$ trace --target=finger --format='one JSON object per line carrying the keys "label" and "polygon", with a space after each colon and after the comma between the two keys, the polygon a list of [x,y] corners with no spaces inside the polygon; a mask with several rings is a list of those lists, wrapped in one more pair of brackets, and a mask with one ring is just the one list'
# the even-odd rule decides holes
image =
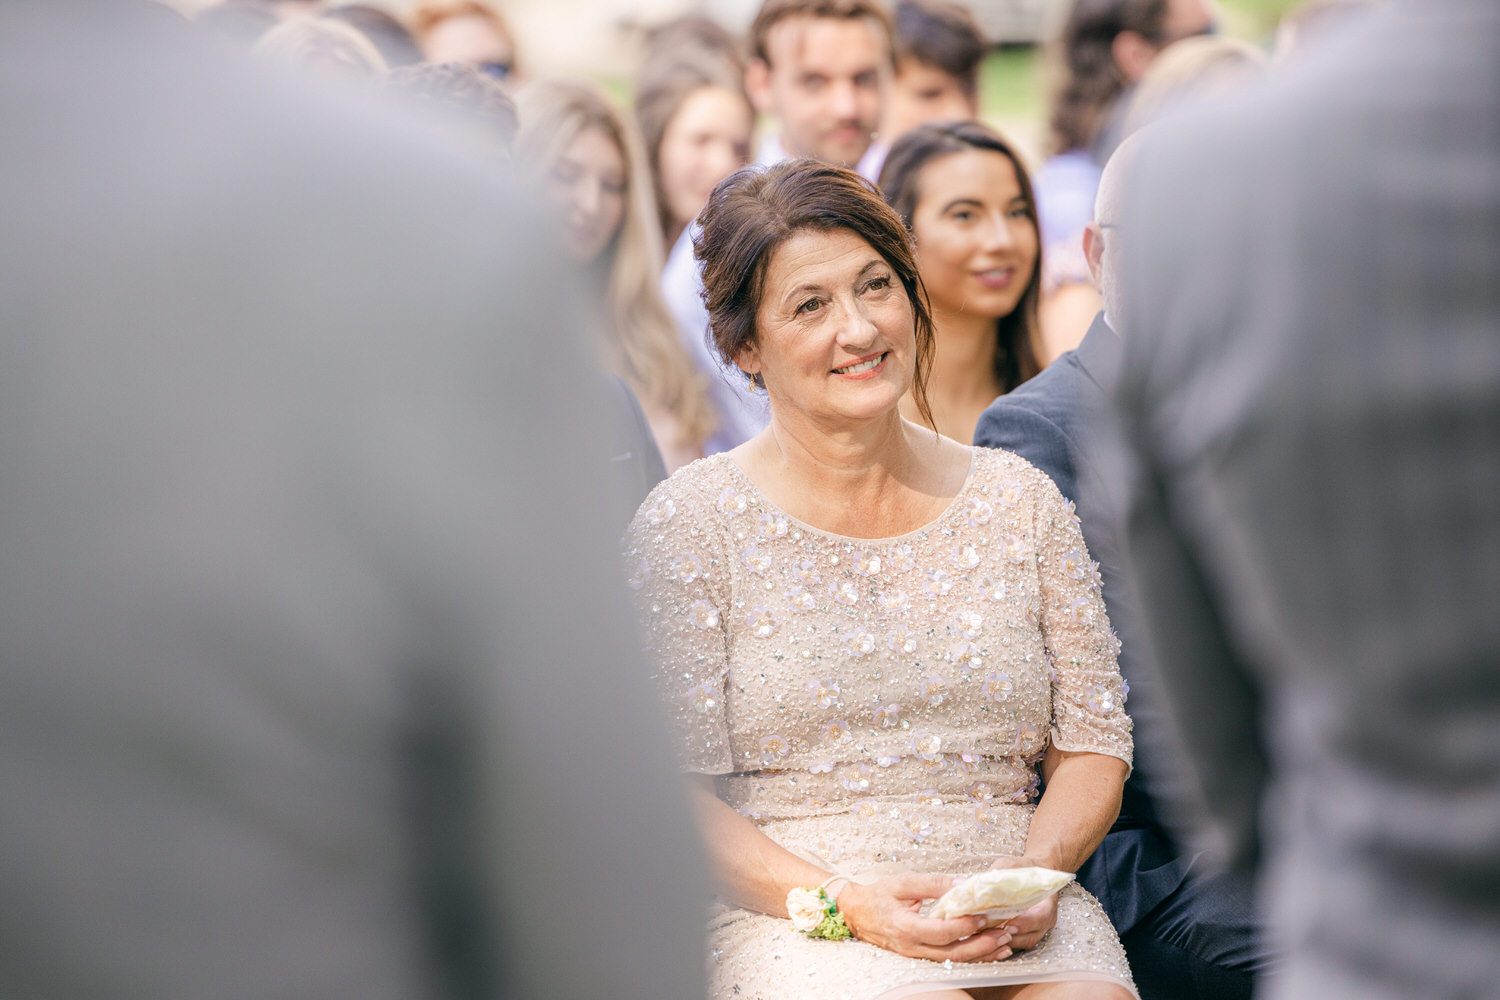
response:
{"label": "finger", "polygon": [[907,872],[893,876],[889,882],[893,894],[903,899],[919,899],[936,898],[951,888],[955,881],[952,876],[940,874]]}
{"label": "finger", "polygon": [[903,914],[895,920],[911,938],[925,944],[944,946],[975,935],[986,930],[983,917],[971,916],[942,919],[914,914]]}
{"label": "finger", "polygon": [[994,960],[996,956],[1003,952],[1008,955],[1010,948],[1008,939],[999,939],[986,932],[945,947],[917,946],[910,951],[911,955],[937,961],[972,962]]}

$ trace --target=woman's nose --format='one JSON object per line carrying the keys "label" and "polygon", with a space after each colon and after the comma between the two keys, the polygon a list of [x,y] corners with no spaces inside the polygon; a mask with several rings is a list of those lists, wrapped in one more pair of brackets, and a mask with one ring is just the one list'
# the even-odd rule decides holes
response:
{"label": "woman's nose", "polygon": [[599,212],[602,199],[602,195],[599,184],[584,180],[575,185],[573,192],[573,202],[576,209],[582,214],[592,216]]}
{"label": "woman's nose", "polygon": [[985,231],[985,242],[986,248],[1004,249],[1014,245],[1016,241],[1015,237],[1011,230],[1010,221],[1004,214],[998,214],[990,219]]}
{"label": "woman's nose", "polygon": [[839,318],[838,337],[838,345],[849,349],[857,349],[870,346],[876,338],[877,328],[862,303],[857,300],[841,307],[842,314]]}

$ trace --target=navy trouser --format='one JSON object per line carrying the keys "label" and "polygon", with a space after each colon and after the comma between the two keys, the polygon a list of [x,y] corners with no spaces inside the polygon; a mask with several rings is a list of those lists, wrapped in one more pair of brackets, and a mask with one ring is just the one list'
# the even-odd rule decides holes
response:
{"label": "navy trouser", "polygon": [[1247,1000],[1251,997],[1256,975],[1265,971],[1270,961],[1261,943],[1252,910],[1249,880],[1245,876],[1226,874],[1199,875],[1192,872],[1181,886],[1122,936],[1141,1000]]}

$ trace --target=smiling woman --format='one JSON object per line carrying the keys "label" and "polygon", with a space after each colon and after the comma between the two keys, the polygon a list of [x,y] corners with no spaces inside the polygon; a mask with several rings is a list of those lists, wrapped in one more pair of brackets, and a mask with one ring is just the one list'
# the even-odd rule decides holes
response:
{"label": "smiling woman", "polygon": [[978,417],[995,397],[1016,387],[1039,371],[1040,330],[1037,321],[1041,253],[1034,199],[1028,177],[1017,156],[998,134],[978,122],[920,126],[897,141],[880,176],[884,195],[912,232],[922,279],[931,298],[936,334],[932,403],[939,431],[959,441],[971,442]]}
{"label": "smiling woman", "polygon": [[966,873],[1031,865],[1074,872],[1102,838],[1117,811],[1132,748],[1113,639],[1076,521],[1049,478],[1012,453],[964,446],[903,418],[899,405],[909,393],[920,411],[933,328],[906,229],[869,184],[848,170],[806,160],[736,173],[714,189],[696,241],[714,340],[721,357],[757,378],[769,398],[770,424],[749,442],[681,469],[648,496],[627,537],[628,557],[658,680],[673,714],[724,905],[711,921],[713,997],[997,998],[1121,1000],[1134,996],[1123,950],[1094,898],[1072,884],[1003,923],[975,915],[936,919],[919,910]]}

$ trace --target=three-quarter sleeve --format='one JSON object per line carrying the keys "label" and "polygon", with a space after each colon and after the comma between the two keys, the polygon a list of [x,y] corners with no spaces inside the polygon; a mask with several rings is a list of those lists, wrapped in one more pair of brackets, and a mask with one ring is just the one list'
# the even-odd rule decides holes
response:
{"label": "three-quarter sleeve", "polygon": [[674,723],[678,755],[685,771],[713,774],[733,771],[726,698],[729,679],[728,633],[729,567],[724,555],[724,540],[702,514],[680,478],[673,478],[654,489],[634,518],[624,540],[627,582],[632,590],[653,676]]}
{"label": "three-quarter sleeve", "polygon": [[1042,495],[1036,511],[1043,638],[1048,655],[1052,684],[1052,742],[1058,749],[1107,754],[1131,763],[1133,751],[1131,722],[1124,709],[1125,687],[1117,662],[1119,642],[1110,625],[1102,597],[1098,564],[1090,559],[1072,503],[1065,500],[1047,476],[1037,473]]}

